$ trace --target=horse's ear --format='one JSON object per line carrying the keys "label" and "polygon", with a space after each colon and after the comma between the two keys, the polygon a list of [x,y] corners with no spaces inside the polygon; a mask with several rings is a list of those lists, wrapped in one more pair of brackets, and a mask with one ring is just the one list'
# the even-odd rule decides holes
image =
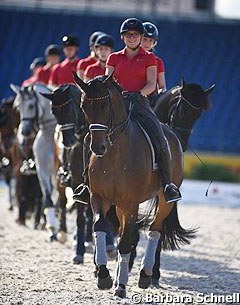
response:
{"label": "horse's ear", "polygon": [[210,88],[206,89],[205,92],[207,95],[210,95],[213,91],[214,90],[216,85],[214,83]]}
{"label": "horse's ear", "polygon": [[41,95],[46,98],[52,101],[54,96],[54,93],[42,93],[40,92]]}
{"label": "horse's ear", "polygon": [[181,76],[180,86],[183,88],[187,85],[186,84],[185,80],[183,76]]}
{"label": "horse's ear", "polygon": [[107,78],[102,82],[105,84],[111,84],[113,80],[113,73],[114,75],[113,71],[112,73],[107,76]]}
{"label": "horse's ear", "polygon": [[76,72],[72,72],[74,77],[75,83],[79,86],[80,90],[86,93],[87,94],[88,89],[88,85],[80,78],[78,76]]}
{"label": "horse's ear", "polygon": [[21,90],[22,89],[18,86],[11,83],[10,86],[10,87],[15,94],[17,95]]}

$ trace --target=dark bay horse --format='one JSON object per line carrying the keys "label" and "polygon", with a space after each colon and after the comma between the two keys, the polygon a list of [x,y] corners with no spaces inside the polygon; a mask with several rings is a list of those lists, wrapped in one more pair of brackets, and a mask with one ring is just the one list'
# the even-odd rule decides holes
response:
{"label": "dark bay horse", "polygon": [[[150,148],[144,135],[138,124],[130,118],[132,106],[127,103],[122,94],[122,90],[111,77],[97,77],[85,84],[75,73],[75,80],[83,92],[81,106],[88,120],[91,137],[90,148],[92,152],[88,170],[90,190],[90,201],[94,215],[94,228],[96,247],[96,256],[98,285],[99,289],[111,289],[113,282],[107,268],[106,245],[106,215],[112,204],[116,205],[117,216],[120,223],[120,236],[118,261],[115,281],[116,285],[115,296],[125,297],[128,277],[128,268],[131,249],[131,236],[137,219],[139,203],[157,196],[159,203],[154,219],[150,227],[148,242],[142,264],[139,280],[139,288],[148,288],[151,282],[152,269],[154,264],[155,252],[159,238],[163,239],[163,248],[173,249],[184,243],[189,243],[189,239],[194,236],[195,230],[184,230],[179,223],[176,203],[170,203],[166,204],[161,185],[161,178],[158,172],[153,171]],[[165,135],[168,140],[172,156],[172,163],[173,181],[179,188],[183,179],[183,154],[180,142],[175,134],[168,128],[163,126]]]}
{"label": "dark bay horse", "polygon": [[[185,82],[184,78],[182,78],[180,86],[177,86],[160,95],[155,102],[154,111],[160,121],[168,125],[171,129],[178,137],[181,143],[183,151],[187,150],[189,137],[192,133],[194,125],[201,115],[203,110],[207,110],[211,109],[211,103],[209,99],[210,94],[214,91],[215,85],[213,85],[209,88],[205,90],[198,84],[191,83],[189,84]],[[155,264],[153,268],[152,285],[159,287],[158,281],[160,276],[160,263],[161,241],[160,239],[156,253]],[[134,241],[135,239],[134,248],[130,260],[130,264],[132,267],[133,260],[136,255],[136,249],[139,238],[138,230],[134,230]]]}
{"label": "dark bay horse", "polygon": [[[27,173],[24,171],[26,159],[33,158],[32,153],[32,147],[33,139],[27,139],[24,144],[24,147],[18,142],[17,131],[20,121],[19,113],[13,106],[13,104],[15,97],[10,97],[10,98],[2,100],[0,104],[0,137],[1,153],[9,159],[8,171],[5,173],[6,177],[6,181],[9,186],[9,191],[10,207],[12,207],[13,195],[16,199],[18,208],[18,217],[17,222],[22,225],[25,225],[26,217],[27,212],[34,212],[34,229],[39,225],[41,214],[41,192],[37,176],[36,171],[32,170]],[[16,183],[10,183],[14,179]]]}
{"label": "dark bay horse", "polygon": [[160,96],[157,100],[153,109],[158,118],[161,122],[166,124],[171,127],[174,132],[178,137],[182,145],[183,151],[187,150],[188,142],[189,138],[192,132],[194,125],[201,115],[203,110],[207,110],[211,108],[211,103],[209,100],[209,96],[213,91],[216,85],[213,85],[209,88],[205,90],[198,84],[191,83],[187,84],[182,77],[181,85],[173,88],[168,91]]}
{"label": "dark bay horse", "polygon": [[13,211],[13,203],[14,199],[13,196],[17,196],[16,189],[11,188],[13,184],[12,182],[16,175],[17,162],[16,157],[16,132],[20,121],[19,114],[13,108],[14,97],[9,97],[0,101],[0,152],[1,156],[0,167],[0,171],[3,175],[6,182],[9,188],[9,198],[10,204],[9,209]]}
{"label": "dark bay horse", "polygon": [[[68,175],[70,176],[70,187],[74,189],[83,182],[83,175],[82,177],[83,169],[82,155],[83,149],[83,140],[87,130],[85,118],[80,108],[81,92],[75,85],[62,85],[50,93],[42,93],[43,96],[51,101],[51,109],[60,127],[60,131],[62,131],[62,140],[64,147],[65,160],[63,160],[62,168],[68,171]],[[83,257],[85,252],[85,248],[84,244],[85,238],[84,234],[86,221],[85,217],[86,207],[81,204],[76,204],[77,212],[77,230],[76,239],[77,243],[76,248],[76,254],[72,261],[76,264],[83,263]]]}
{"label": "dark bay horse", "polygon": [[[78,185],[82,183],[84,179],[83,176],[84,167],[83,160],[83,154],[84,138],[86,135],[88,130],[88,126],[86,122],[85,117],[80,107],[81,95],[81,91],[75,85],[62,85],[50,93],[41,94],[45,97],[51,100],[52,110],[53,114],[54,114],[62,132],[63,137],[62,141],[64,146],[66,158],[64,167],[70,176],[70,187],[74,190]],[[91,206],[86,206],[77,202],[75,205],[77,210],[77,231],[76,238],[77,242],[76,249],[76,255],[72,261],[76,264],[83,263],[83,258],[85,251],[85,241],[90,245],[92,242],[92,215]],[[111,260],[115,257],[115,247],[114,249],[112,234],[109,232],[107,236],[108,246],[108,255]],[[85,199],[89,202],[89,197]]]}

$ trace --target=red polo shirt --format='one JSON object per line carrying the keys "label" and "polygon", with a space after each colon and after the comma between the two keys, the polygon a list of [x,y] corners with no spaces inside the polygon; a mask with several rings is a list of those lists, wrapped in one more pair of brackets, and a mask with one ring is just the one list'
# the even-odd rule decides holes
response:
{"label": "red polo shirt", "polygon": [[36,73],[36,82],[47,84],[49,83],[49,81],[50,75],[52,70],[48,64],[47,64],[41,68],[38,69]]}
{"label": "red polo shirt", "polygon": [[87,67],[84,73],[84,76],[88,78],[89,79],[91,79],[97,76],[100,76],[105,75],[105,68],[102,68],[100,61],[95,62],[97,63],[91,65]]}
{"label": "red polo shirt", "polygon": [[77,66],[77,71],[79,70],[83,70],[85,71],[87,67],[95,63],[96,63],[96,59],[94,58],[90,55],[89,56],[80,60]]}
{"label": "red polo shirt", "polygon": [[72,75],[73,70],[75,73],[77,70],[77,65],[80,59],[78,58],[77,58],[72,61],[71,61],[67,58],[62,62],[60,63],[55,65],[52,70],[50,76],[49,80],[49,84],[60,85],[70,83],[70,84],[74,84],[73,73]]}
{"label": "red polo shirt", "polygon": [[157,65],[155,55],[151,53],[145,51],[140,47],[137,54],[132,58],[128,58],[126,54],[126,48],[118,52],[112,53],[108,58],[107,62],[107,66],[111,66],[114,67],[114,76],[116,80],[124,90],[132,92],[141,90],[147,83],[146,70],[148,67]]}
{"label": "red polo shirt", "polygon": [[157,73],[160,73],[165,72],[164,64],[162,59],[156,56],[157,64]]}

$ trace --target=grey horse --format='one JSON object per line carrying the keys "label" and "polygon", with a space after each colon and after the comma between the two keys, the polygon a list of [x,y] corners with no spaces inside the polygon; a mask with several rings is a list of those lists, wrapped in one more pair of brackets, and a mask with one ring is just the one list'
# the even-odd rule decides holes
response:
{"label": "grey horse", "polygon": [[44,85],[38,84],[33,85],[23,88],[19,88],[18,86],[11,84],[10,87],[16,93],[16,97],[13,105],[19,109],[20,117],[19,138],[29,137],[34,133],[36,134],[33,146],[33,151],[36,164],[37,173],[43,196],[44,213],[46,216],[46,222],[50,235],[50,241],[57,240],[57,233],[59,229],[59,223],[57,218],[55,209],[58,201],[59,196],[57,184],[54,151],[54,140],[55,128],[57,123],[55,118],[51,111],[50,101],[42,96],[40,93],[51,93],[50,89]]}

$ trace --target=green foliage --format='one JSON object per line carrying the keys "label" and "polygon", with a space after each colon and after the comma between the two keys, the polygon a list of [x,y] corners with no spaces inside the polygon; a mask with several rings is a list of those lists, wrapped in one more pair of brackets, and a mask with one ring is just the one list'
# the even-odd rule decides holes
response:
{"label": "green foliage", "polygon": [[202,164],[193,167],[191,172],[188,174],[186,178],[190,179],[201,180],[210,180],[226,182],[240,182],[240,177],[229,169],[229,168],[222,165],[216,164],[206,164],[206,166]]}

